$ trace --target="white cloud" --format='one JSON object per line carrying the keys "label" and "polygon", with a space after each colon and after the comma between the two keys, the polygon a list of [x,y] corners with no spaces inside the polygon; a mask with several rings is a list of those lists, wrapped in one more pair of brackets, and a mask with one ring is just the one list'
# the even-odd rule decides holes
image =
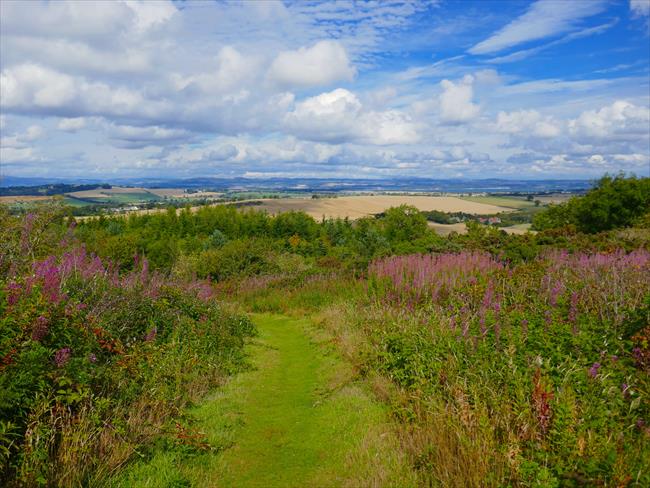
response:
{"label": "white cloud", "polygon": [[83,128],[86,126],[86,119],[83,117],[79,117],[77,118],[64,118],[59,121],[57,125],[57,128],[63,131],[74,132]]}
{"label": "white cloud", "polygon": [[345,49],[338,41],[325,40],[317,43],[310,47],[302,47],[297,50],[280,52],[270,67],[268,75],[271,80],[283,85],[305,87],[327,85],[337,81],[352,81],[357,71],[351,64]]}
{"label": "white cloud", "polygon": [[618,23],[618,19],[615,19],[608,23],[584,29],[569,34],[557,40],[538,46],[528,49],[517,51],[507,55],[491,59],[487,62],[495,64],[510,63],[520,61],[548,49],[582,38],[603,33]]}
{"label": "white cloud", "polygon": [[96,115],[107,116],[125,116],[145,118],[152,118],[171,111],[171,107],[165,102],[154,100],[147,100],[138,92],[128,88],[99,82],[88,82],[84,78],[74,77],[35,64],[23,64],[3,70],[0,74],[0,97],[5,108],[26,112],[31,112],[70,116]]}
{"label": "white cloud", "polygon": [[640,107],[626,101],[619,100],[610,105],[597,110],[584,111],[578,118],[569,121],[569,129],[571,134],[578,137],[603,139],[604,138],[620,139],[646,140],[650,139],[650,109],[646,107]]}
{"label": "white cloud", "polygon": [[172,2],[165,0],[134,0],[102,2],[84,2],[72,0],[56,0],[58,1],[42,2],[37,6],[30,2],[12,1],[3,1],[2,6],[3,13],[0,27],[6,34],[23,36],[33,34],[44,37],[61,37],[87,40],[93,42],[102,41],[103,36],[121,34],[134,30],[143,31],[167,21],[172,17],[176,10]]}
{"label": "white cloud", "polygon": [[32,64],[25,64],[4,70],[0,74],[0,97],[5,107],[13,107],[28,106],[53,107],[62,106],[74,99],[76,91],[73,78],[67,75],[59,73],[44,67]]}
{"label": "white cloud", "polygon": [[6,164],[14,163],[21,163],[33,161],[37,159],[32,148],[18,148],[7,146],[0,146],[0,161]]}
{"label": "white cloud", "polygon": [[190,90],[195,87],[205,94],[223,94],[229,92],[233,95],[238,95],[240,100],[247,97],[248,90],[243,88],[249,85],[259,73],[259,60],[253,56],[246,56],[231,46],[224,46],[219,51],[215,59],[215,67],[205,72],[187,77],[176,74],[172,75],[172,81],[177,90]]}
{"label": "white cloud", "polygon": [[350,91],[341,88],[325,93],[307,99],[297,104],[293,111],[287,114],[284,124],[293,132],[314,140],[331,141],[341,141],[351,139],[356,129],[355,123],[361,112],[362,106],[358,98]]}
{"label": "white cloud", "polygon": [[504,50],[519,44],[548,37],[567,32],[574,29],[582,19],[597,14],[604,9],[606,4],[602,0],[576,1],[559,2],[555,0],[539,0],[530,6],[526,13],[511,22],[487,39],[475,45],[468,51],[472,54],[488,54]]}
{"label": "white cloud", "polygon": [[187,142],[189,135],[188,131],[155,126],[140,127],[128,125],[119,125],[111,124],[108,128],[108,135],[112,140],[116,141],[118,147],[130,149],[138,149],[150,146],[158,146],[183,142]]}
{"label": "white cloud", "polygon": [[650,0],[630,0],[630,8],[633,13],[637,16],[650,16]]}
{"label": "white cloud", "polygon": [[71,74],[76,72],[84,74],[96,73],[101,74],[144,74],[152,70],[153,64],[150,53],[139,45],[116,49],[112,46],[105,46],[97,47],[78,40],[59,39],[17,36],[8,38],[5,42],[3,56],[10,60],[18,60],[30,59],[36,64],[40,64],[66,71]]}
{"label": "white cloud", "polygon": [[533,136],[543,138],[550,138],[558,136],[560,132],[559,124],[550,117],[543,118],[540,113],[535,110],[523,110],[509,113],[501,111],[498,115],[495,127],[498,132],[510,134],[522,134],[526,136]]}
{"label": "white cloud", "polygon": [[44,131],[42,127],[38,125],[31,125],[23,132],[18,132],[11,136],[3,136],[0,140],[0,145],[4,147],[18,148],[22,148],[32,145],[30,144],[39,139],[44,135]]}
{"label": "white cloud", "polygon": [[470,75],[466,75],[463,79],[456,83],[445,79],[440,84],[443,90],[440,96],[440,114],[442,122],[451,123],[462,123],[467,122],[475,118],[480,113],[480,107],[472,102],[473,94],[473,86],[474,78]]}
{"label": "white cloud", "polygon": [[143,31],[169,21],[177,11],[173,3],[167,0],[158,0],[154,1],[148,0],[125,0],[125,4],[135,13],[135,25],[138,30]]}
{"label": "white cloud", "polygon": [[317,96],[311,97],[297,104],[294,110],[286,115],[285,125],[290,132],[299,136],[316,141],[338,142],[351,141],[364,142],[378,145],[407,144],[416,142],[419,138],[417,128],[407,115],[397,110],[381,111],[365,111],[358,97],[350,91],[340,88],[331,92],[323,93]]}

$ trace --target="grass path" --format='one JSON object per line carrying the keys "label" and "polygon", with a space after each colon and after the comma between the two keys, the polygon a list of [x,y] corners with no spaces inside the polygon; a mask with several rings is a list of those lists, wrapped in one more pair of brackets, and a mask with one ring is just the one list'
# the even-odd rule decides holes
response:
{"label": "grass path", "polygon": [[255,319],[261,334],[248,348],[254,368],[238,375],[212,397],[190,412],[199,430],[205,433],[211,445],[218,449],[198,455],[189,455],[178,450],[160,449],[150,460],[133,465],[116,481],[116,486],[180,487],[185,486],[210,487],[313,487],[412,486],[412,478],[404,464],[385,420],[384,408],[372,400],[363,387],[354,382],[351,368],[335,354],[324,338],[318,339],[307,321],[278,316],[258,315]]}

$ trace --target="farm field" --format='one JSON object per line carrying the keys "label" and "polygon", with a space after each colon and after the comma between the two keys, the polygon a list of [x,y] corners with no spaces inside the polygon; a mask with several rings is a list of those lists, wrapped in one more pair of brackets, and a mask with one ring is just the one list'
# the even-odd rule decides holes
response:
{"label": "farm field", "polygon": [[575,195],[563,193],[548,195],[544,195],[536,196],[534,200],[539,200],[543,205],[563,203],[567,201]]}
{"label": "farm field", "polygon": [[[467,229],[465,223],[443,224],[432,222],[428,222],[428,226],[436,231],[437,234],[441,236],[448,236],[451,232],[456,232],[460,234],[467,234]],[[531,224],[520,224],[506,227],[499,227],[499,229],[504,231],[509,234],[524,234],[530,231]]]}
{"label": "farm field", "polygon": [[510,197],[490,196],[478,196],[474,197],[461,197],[464,201],[492,205],[514,209],[519,209],[533,207],[535,206],[534,202],[521,198]]}
{"label": "farm field", "polygon": [[97,188],[99,189],[67,193],[66,196],[76,199],[99,203],[103,203],[126,204],[147,201],[153,201],[160,200],[161,197],[144,188],[118,187],[114,187],[109,189]]}
{"label": "farm field", "polygon": [[18,203],[24,203],[41,202],[50,200],[54,197],[50,196],[43,196],[21,195],[17,195],[15,196],[0,196],[0,204],[6,204],[8,205]]}
{"label": "farm field", "polygon": [[311,199],[294,198],[262,200],[262,204],[256,208],[264,209],[272,214],[289,211],[303,211],[317,220],[324,216],[330,218],[345,218],[356,219],[381,213],[391,207],[402,205],[411,205],[422,211],[436,210],[446,212],[462,212],[480,215],[497,213],[510,210],[511,209],[489,203],[468,201],[455,197],[375,195],[371,196],[349,196],[333,198]]}

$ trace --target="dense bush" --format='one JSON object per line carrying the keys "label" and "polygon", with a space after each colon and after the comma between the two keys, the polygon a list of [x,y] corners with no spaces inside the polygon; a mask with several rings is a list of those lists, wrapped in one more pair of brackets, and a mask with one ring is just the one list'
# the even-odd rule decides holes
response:
{"label": "dense bush", "polygon": [[582,232],[593,233],[631,226],[644,216],[650,213],[650,178],[626,177],[622,174],[615,177],[605,176],[583,197],[574,197],[567,202],[557,205],[552,205],[546,210],[537,214],[533,219],[533,227],[538,230],[575,226]]}
{"label": "dense bush", "polygon": [[26,252],[26,258],[4,266],[0,281],[0,481],[3,485],[93,486],[169,430],[169,418],[178,414],[180,407],[197,398],[219,382],[223,376],[241,364],[243,339],[253,333],[252,324],[245,318],[225,311],[215,299],[212,287],[208,282],[171,280],[161,274],[149,271],[146,258],[137,259],[131,272],[120,273],[118,268],[89,253],[73,239],[61,243],[64,251],[39,258],[49,246],[36,237],[39,233],[52,238],[62,232],[60,226],[45,225],[51,214],[27,216],[22,222],[3,219],[2,230],[13,229],[14,242],[5,243],[2,259],[16,246]]}

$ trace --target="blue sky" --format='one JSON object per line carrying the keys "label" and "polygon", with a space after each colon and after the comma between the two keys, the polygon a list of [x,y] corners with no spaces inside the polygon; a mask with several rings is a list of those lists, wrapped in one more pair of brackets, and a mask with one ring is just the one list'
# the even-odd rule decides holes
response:
{"label": "blue sky", "polygon": [[399,2],[284,2],[138,1],[1,1],[0,6],[0,161],[4,175],[101,178],[222,176],[415,177],[593,178],[612,171],[650,174],[650,0],[510,0]]}

